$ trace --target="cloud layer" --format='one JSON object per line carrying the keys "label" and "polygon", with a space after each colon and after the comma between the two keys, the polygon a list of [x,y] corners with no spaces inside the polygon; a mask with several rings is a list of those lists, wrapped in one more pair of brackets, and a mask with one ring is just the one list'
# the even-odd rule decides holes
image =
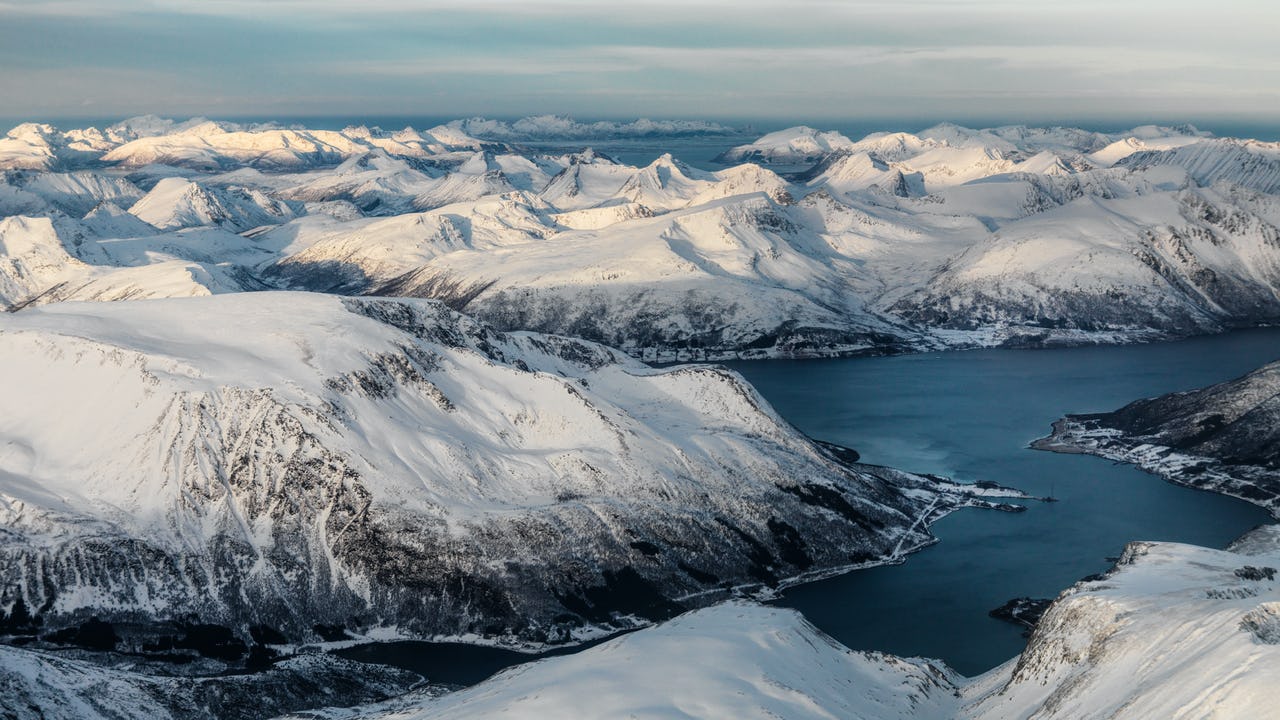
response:
{"label": "cloud layer", "polygon": [[623,6],[586,0],[441,2],[318,0],[0,0],[0,114],[12,117],[139,113],[238,115],[512,115],[565,111],[588,117],[638,116],[788,118],[1006,117],[1039,120],[1120,117],[1274,116],[1280,109],[1279,61],[1271,36],[1280,23],[1280,6],[1248,0],[1223,0],[1210,7],[1187,0],[1053,3],[950,0],[887,3],[826,0],[656,2],[635,0]]}

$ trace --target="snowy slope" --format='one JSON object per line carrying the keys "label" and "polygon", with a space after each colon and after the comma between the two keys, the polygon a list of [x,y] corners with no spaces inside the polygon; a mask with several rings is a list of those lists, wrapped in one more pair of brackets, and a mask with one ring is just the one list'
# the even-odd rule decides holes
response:
{"label": "snowy slope", "polygon": [[420,268],[373,290],[377,294],[438,297],[505,328],[526,328],[577,335],[637,352],[709,351],[712,358],[725,348],[781,348],[818,354],[872,348],[906,332],[863,312],[844,273],[859,273],[853,263],[833,269],[831,247],[793,222],[791,209],[760,193],[732,197],[674,212],[609,225],[599,230],[571,231],[483,251],[456,252],[437,257]]}
{"label": "snowy slope", "polygon": [[297,214],[295,208],[283,201],[273,199],[256,189],[233,187],[208,187],[177,177],[162,179],[152,189],[129,208],[130,213],[147,223],[161,230],[172,230],[189,227],[216,226],[235,231],[241,231],[263,226],[283,223]]}
{"label": "snowy slope", "polygon": [[59,170],[85,163],[101,154],[99,149],[85,144],[74,134],[65,134],[49,124],[24,123],[10,130],[0,140],[0,170]]}
{"label": "snowy slope", "polygon": [[1187,332],[1210,330],[1234,322],[1280,318],[1280,216],[1275,199],[1226,188],[1161,192],[1129,198],[1100,199],[1088,196],[1005,225],[987,241],[974,245],[950,260],[923,290],[898,300],[893,310],[906,318],[947,327],[973,329],[1003,325],[1022,326],[1029,335],[1064,328],[1095,332],[1130,332],[1150,328]]}
{"label": "snowy slope", "polygon": [[323,713],[325,718],[396,718],[402,720],[499,717],[558,718],[696,717],[701,718],[859,718],[863,720],[943,720],[954,717],[959,705],[954,674],[939,664],[847,650],[808,623],[795,611],[741,603],[730,603],[690,613],[664,624],[624,636],[574,655],[516,667],[478,686],[432,699],[407,697],[371,707]]}
{"label": "snowy slope", "polygon": [[1040,620],[1023,655],[973,682],[964,690],[966,705],[960,717],[1082,720],[1096,718],[1127,719],[1181,717],[1261,718],[1273,714],[1280,697],[1274,678],[1280,673],[1280,585],[1273,576],[1280,563],[1279,526],[1264,526],[1225,551],[1168,543],[1131,542],[1115,568],[1102,579],[1081,583],[1063,593]]}
{"label": "snowy slope", "polygon": [[433,174],[403,158],[393,157],[380,148],[349,159],[331,170],[318,172],[302,178],[298,184],[280,189],[280,196],[289,199],[316,202],[338,200],[347,200],[367,212],[379,214],[391,214],[404,211],[412,199],[433,185],[438,173]]}
{"label": "snowy slope", "polygon": [[848,650],[809,625],[794,611],[731,603],[692,613],[567,657],[553,658],[514,668],[474,687],[439,697],[405,697],[361,708],[327,711],[306,717],[420,720],[514,716],[532,718],[694,717],[755,718],[903,718],[973,720],[1140,720],[1177,717],[1250,719],[1273,716],[1280,692],[1274,681],[1280,667],[1280,526],[1265,526],[1223,551],[1169,543],[1132,542],[1111,572],[1063,591],[1037,625],[1024,653],[977,679],[961,678],[940,663]]}
{"label": "snowy slope", "polygon": [[361,293],[421,267],[433,258],[459,250],[486,250],[544,238],[556,232],[548,223],[549,206],[537,198],[517,191],[503,195],[488,196],[472,202],[455,203],[432,211],[399,215],[389,218],[363,218],[340,222],[328,217],[300,218],[260,236],[265,244],[280,246],[280,259],[263,269],[263,276],[286,287],[331,292]]}
{"label": "snowy slope", "polygon": [[40,198],[48,207],[75,217],[80,217],[105,202],[127,207],[145,194],[128,179],[95,171],[75,171],[67,173],[11,172],[5,174],[5,183],[13,188]]}
{"label": "snowy slope", "polygon": [[1141,169],[1163,165],[1174,165],[1185,169],[1201,186],[1223,181],[1269,194],[1280,193],[1280,144],[1227,138],[1201,141],[1168,149],[1147,149],[1131,154],[1119,161],[1121,165],[1135,169]]}
{"label": "snowy slope", "polygon": [[351,300],[310,294],[257,293],[138,303],[66,303],[24,310],[0,324],[0,372],[23,382],[0,398],[0,524],[0,603],[41,609],[46,630],[76,624],[91,615],[116,623],[129,620],[141,638],[182,617],[242,632],[249,624],[267,624],[294,638],[312,637],[314,624],[395,628],[412,635],[479,635],[536,642],[659,618],[725,594],[721,584],[771,585],[788,578],[892,558],[928,542],[927,524],[958,505],[986,504],[963,487],[883,468],[848,465],[793,430],[733,373],[708,367],[656,371],[603,347],[549,336],[500,334],[429,301]]}
{"label": "snowy slope", "polygon": [[6,310],[53,285],[80,274],[85,268],[83,264],[68,254],[50,219],[15,216],[0,220],[0,310]]}

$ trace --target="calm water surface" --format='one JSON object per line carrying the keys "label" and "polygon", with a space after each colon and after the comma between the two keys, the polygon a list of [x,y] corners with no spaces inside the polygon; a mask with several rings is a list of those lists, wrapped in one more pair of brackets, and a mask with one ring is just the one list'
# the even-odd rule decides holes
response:
{"label": "calm water surface", "polygon": [[1264,329],[1153,345],[1043,350],[987,350],[877,358],[726,363],[749,379],[782,415],[811,436],[858,449],[865,462],[945,475],[964,481],[988,480],[1060,499],[1060,503],[1027,503],[1027,512],[1015,514],[970,509],[954,513],[932,527],[941,542],[908,558],[905,564],[861,571],[787,590],[778,603],[801,610],[816,625],[852,648],[940,658],[964,674],[978,674],[1018,654],[1025,642],[1018,627],[987,617],[988,611],[1017,596],[1051,597],[1083,576],[1105,570],[1128,540],[1177,541],[1219,547],[1270,517],[1259,508],[1237,500],[1176,486],[1132,468],[1094,457],[1027,450],[1027,442],[1048,433],[1050,422],[1067,413],[1112,410],[1134,399],[1225,381],[1280,357],[1280,329]]}

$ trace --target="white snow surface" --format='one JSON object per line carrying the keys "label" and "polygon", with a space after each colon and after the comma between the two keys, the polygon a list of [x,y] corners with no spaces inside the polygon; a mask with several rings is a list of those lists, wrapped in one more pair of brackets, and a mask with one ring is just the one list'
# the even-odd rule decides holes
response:
{"label": "white snow surface", "polygon": [[411,720],[502,717],[543,718],[770,718],[783,719],[940,720],[953,717],[958,705],[954,682],[959,678],[940,664],[847,650],[808,623],[795,611],[742,603],[729,603],[685,615],[662,625],[630,634],[567,657],[550,659],[510,669],[475,687],[428,700],[399,699],[365,709],[327,711],[321,717]]}

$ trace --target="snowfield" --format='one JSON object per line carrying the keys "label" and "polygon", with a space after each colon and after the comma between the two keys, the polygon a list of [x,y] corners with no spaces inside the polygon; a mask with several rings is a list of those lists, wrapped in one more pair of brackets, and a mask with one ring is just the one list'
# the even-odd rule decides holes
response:
{"label": "snowfield", "polygon": [[[48,125],[21,125],[0,142],[0,214],[23,218],[7,230],[0,272],[0,305],[10,309],[60,301],[211,294],[268,288],[436,298],[502,329],[551,332],[602,342],[649,360],[816,356],[982,346],[1127,342],[1199,333],[1280,320],[1280,151],[1275,143],[1210,136],[1192,127],[1145,127],[1109,134],[1066,128],[936,126],[917,133],[875,133],[859,140],[803,126],[775,132],[723,154],[726,169],[708,173],[665,154],[643,167],[626,166],[592,150],[550,155],[518,143],[596,137],[671,137],[729,133],[711,123],[583,123],[547,115],[509,123],[473,118],[421,131],[353,127],[338,131],[140,117],[108,128],[61,131]],[[115,271],[155,264],[171,269],[153,274]]]}

